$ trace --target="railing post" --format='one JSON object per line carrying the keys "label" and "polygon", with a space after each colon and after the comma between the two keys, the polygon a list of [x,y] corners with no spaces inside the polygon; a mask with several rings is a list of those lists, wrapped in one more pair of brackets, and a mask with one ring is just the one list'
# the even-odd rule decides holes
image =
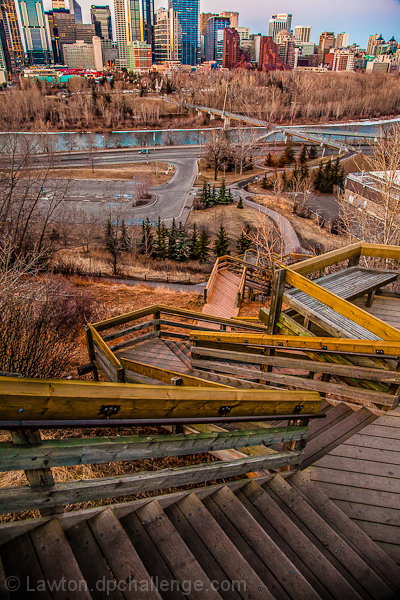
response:
{"label": "railing post", "polygon": [[[50,468],[41,468],[39,469],[32,469],[24,471],[30,487],[46,487],[51,488],[55,483],[52,472]],[[42,439],[39,430],[31,430],[18,429],[11,431],[12,442],[16,445],[36,444],[34,445],[42,444]],[[57,506],[46,509],[40,509],[41,516],[45,516],[62,513],[64,512],[64,506]]]}
{"label": "railing post", "polygon": [[95,354],[93,342],[92,334],[89,327],[87,325],[85,328],[85,333],[87,344],[90,363],[92,363],[95,367],[93,371],[93,378],[95,381],[99,381],[99,377],[98,372],[95,361]]}
{"label": "railing post", "polygon": [[[158,320],[159,321],[161,317],[161,314],[159,310],[158,310],[154,312],[153,315],[154,320]],[[154,331],[160,331],[161,333],[161,325],[160,323],[156,323],[154,326]]]}
{"label": "railing post", "polygon": [[284,291],[286,274],[286,269],[280,269],[274,272],[273,281],[271,295],[271,302],[269,314],[268,327],[268,334],[273,335],[277,332],[277,322],[278,322],[282,307],[282,299]]}

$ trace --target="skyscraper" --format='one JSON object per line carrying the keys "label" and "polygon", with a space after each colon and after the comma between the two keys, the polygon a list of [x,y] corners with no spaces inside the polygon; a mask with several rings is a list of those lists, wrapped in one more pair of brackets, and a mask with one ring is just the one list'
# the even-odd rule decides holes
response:
{"label": "skyscraper", "polygon": [[[63,54],[63,45],[76,43],[76,26],[74,13],[72,15],[68,9],[60,9],[51,11],[53,15],[52,19],[53,23],[53,27],[54,37],[58,46],[59,60],[61,63],[64,59]],[[54,48],[53,39],[53,34],[52,37],[52,43]],[[49,26],[50,24],[50,17],[49,19]]]}
{"label": "skyscraper", "polygon": [[283,13],[283,14],[272,15],[269,21],[269,31],[268,35],[274,39],[276,35],[280,30],[284,29],[290,33],[292,25],[292,14]]}
{"label": "skyscraper", "polygon": [[344,48],[348,46],[349,34],[347,33],[341,32],[343,33],[338,33],[336,37],[335,48],[338,49]]}
{"label": "skyscraper", "polygon": [[96,36],[103,40],[112,40],[112,32],[111,13],[109,5],[101,6],[91,5],[91,20],[95,27]]}
{"label": "skyscraper", "polygon": [[239,63],[241,51],[240,50],[240,38],[239,34],[236,29],[232,28],[225,28],[223,31],[223,59],[222,66],[228,69],[232,69]]}
{"label": "skyscraper", "polygon": [[22,28],[24,33],[27,56],[30,64],[37,64],[44,65],[49,63],[51,58],[51,44],[49,39],[45,21],[42,0],[19,0],[19,5],[22,23]]}
{"label": "skyscraper", "polygon": [[224,28],[230,28],[230,17],[211,17],[207,22],[205,40],[205,55],[206,61],[216,61],[222,67],[223,53]]}
{"label": "skyscraper", "polygon": [[335,45],[335,36],[333,32],[323,32],[320,37],[319,45],[318,50],[318,59],[319,63],[323,63],[326,55],[332,47],[333,49]]}
{"label": "skyscraper", "polygon": [[70,0],[70,13],[75,15],[75,23],[79,24],[83,23],[81,6],[80,5],[76,0]]}
{"label": "skyscraper", "polygon": [[127,44],[133,41],[142,41],[147,43],[153,45],[154,15],[154,0],[114,0],[114,4],[116,28],[116,33],[119,54],[117,66],[126,67],[126,52]]}
{"label": "skyscraper", "polygon": [[238,12],[226,11],[222,11],[220,14],[221,17],[226,17],[230,18],[230,24],[231,28],[233,28],[237,30],[239,21],[239,14]]}
{"label": "skyscraper", "polygon": [[18,23],[18,21],[15,4],[14,0],[0,0],[0,9],[6,40],[6,44],[11,66],[11,70],[13,71],[24,66],[25,61],[24,56],[24,50]]}
{"label": "skyscraper", "polygon": [[200,61],[200,30],[199,26],[200,18],[200,0],[169,0],[169,8],[172,8],[178,15],[179,21],[181,25],[182,33],[182,64],[195,65]]}
{"label": "skyscraper", "polygon": [[375,55],[376,47],[376,41],[378,37],[378,34],[374,33],[376,34],[370,35],[369,38],[367,49],[367,55]]}
{"label": "skyscraper", "polygon": [[164,10],[160,9],[156,15],[156,20],[154,28],[154,34],[155,60],[159,62],[170,61],[177,61],[181,60],[181,28],[177,14],[172,9]]}
{"label": "skyscraper", "polygon": [[299,41],[304,42],[308,42],[310,41],[311,31],[311,26],[295,26],[294,31],[294,37]]}

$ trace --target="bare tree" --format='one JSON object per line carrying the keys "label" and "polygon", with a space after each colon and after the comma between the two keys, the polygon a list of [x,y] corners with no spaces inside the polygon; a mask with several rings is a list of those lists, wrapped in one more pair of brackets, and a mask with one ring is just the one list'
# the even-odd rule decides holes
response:
{"label": "bare tree", "polygon": [[229,153],[229,147],[225,135],[220,133],[212,132],[210,140],[206,146],[206,159],[209,165],[213,167],[214,171],[214,178],[216,182],[218,179],[218,171],[221,166]]}

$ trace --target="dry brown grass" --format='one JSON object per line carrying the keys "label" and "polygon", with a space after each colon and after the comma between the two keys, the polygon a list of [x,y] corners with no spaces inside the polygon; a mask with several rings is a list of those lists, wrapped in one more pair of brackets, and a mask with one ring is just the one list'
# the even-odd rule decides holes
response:
{"label": "dry brown grass", "polygon": [[[203,228],[207,229],[208,233],[213,238],[217,235],[220,225],[223,224],[228,235],[234,244],[247,224],[254,228],[260,226],[260,212],[252,208],[246,206],[242,209],[237,209],[237,202],[230,205],[217,205],[211,208],[201,211],[192,211],[187,222],[187,229],[192,228],[195,222],[199,230]],[[235,247],[231,245],[230,251],[235,254]]]}
{"label": "dry brown grass", "polygon": [[313,219],[306,219],[292,213],[292,202],[283,197],[279,197],[267,195],[257,195],[257,202],[285,216],[290,221],[296,232],[303,242],[303,245],[313,247],[317,242],[324,251],[338,247],[343,245],[341,238],[328,232],[327,229],[321,229]]}
{"label": "dry brown grass", "polygon": [[[214,180],[214,169],[207,168],[207,163],[205,159],[201,159],[199,162],[199,175],[196,179],[194,185],[202,186],[205,181],[211,185],[220,186],[223,178],[225,178],[226,185],[230,185],[236,182],[238,182],[253,176],[262,175],[268,170],[264,169],[255,168],[250,171],[245,171],[241,176],[239,172],[226,172],[224,177],[223,171],[218,171],[218,180]],[[261,161],[266,157],[257,157],[257,162]]]}
{"label": "dry brown grass", "polygon": [[[92,170],[91,166],[84,167],[59,168],[51,170],[48,174],[48,178],[63,179],[73,179],[120,180],[132,180],[133,176],[138,179],[145,179],[149,181],[151,185],[162,185],[168,182],[171,178],[176,168],[168,169],[168,163],[162,162],[139,163],[106,165],[96,165],[96,155],[94,155],[94,165]],[[45,173],[35,171],[35,176],[43,176]]]}

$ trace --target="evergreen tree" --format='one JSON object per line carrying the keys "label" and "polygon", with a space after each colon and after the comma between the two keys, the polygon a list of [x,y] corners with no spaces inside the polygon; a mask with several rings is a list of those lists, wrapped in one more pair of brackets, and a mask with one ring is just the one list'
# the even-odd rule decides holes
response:
{"label": "evergreen tree", "polygon": [[218,257],[223,256],[229,253],[228,251],[229,245],[229,239],[226,233],[225,227],[221,223],[219,230],[218,235],[214,243],[214,254]]}
{"label": "evergreen tree", "polygon": [[210,194],[209,190],[209,186],[206,181],[204,181],[202,189],[201,198],[202,202],[207,206],[207,202]]}
{"label": "evergreen tree", "polygon": [[318,156],[318,151],[316,146],[313,145],[309,147],[308,152],[308,158],[311,160],[313,160],[317,158]]}
{"label": "evergreen tree", "polygon": [[237,208],[240,209],[244,209],[244,206],[242,197],[240,195],[239,203],[238,201]]}
{"label": "evergreen tree", "polygon": [[266,166],[271,167],[276,167],[275,162],[270,152],[267,156],[265,163]]}
{"label": "evergreen tree", "polygon": [[209,255],[209,251],[210,239],[208,234],[206,230],[202,230],[198,241],[197,250],[198,260],[203,263],[207,262]]}
{"label": "evergreen tree", "polygon": [[165,258],[166,254],[166,238],[167,232],[163,222],[160,217],[158,217],[157,226],[155,252],[156,257],[161,259]]}
{"label": "evergreen tree", "polygon": [[332,193],[333,191],[333,179],[332,162],[330,158],[329,159],[325,164],[323,171],[323,180],[322,187],[321,191],[325,193]]}
{"label": "evergreen tree", "polygon": [[106,248],[111,255],[112,259],[113,269],[113,274],[117,276],[117,263],[120,256],[121,251],[120,244],[120,240],[118,234],[118,221],[114,224],[111,220],[111,218],[108,218],[105,229],[105,242]]}
{"label": "evergreen tree", "polygon": [[169,259],[174,260],[176,260],[177,256],[177,236],[178,232],[176,226],[175,218],[173,218],[171,228],[168,233],[168,252],[167,254]]}
{"label": "evergreen tree", "polygon": [[181,262],[186,261],[188,253],[188,249],[184,227],[180,221],[177,235],[176,250],[176,261]]}
{"label": "evergreen tree", "polygon": [[121,227],[119,239],[119,243],[120,247],[123,252],[129,252],[131,249],[131,240],[127,231],[124,220],[122,220],[121,225]]}
{"label": "evergreen tree", "polygon": [[323,162],[321,160],[321,162],[314,178],[314,184],[315,190],[320,191],[322,191],[321,188],[323,186],[324,176],[323,166]]}
{"label": "evergreen tree", "polygon": [[199,243],[197,227],[196,223],[194,223],[193,228],[192,234],[189,241],[188,248],[188,258],[192,260],[198,260],[199,256],[199,246],[198,248]]}
{"label": "evergreen tree", "polygon": [[301,152],[299,157],[299,161],[301,165],[303,165],[307,162],[308,156],[307,149],[307,145],[305,144],[303,144]]}
{"label": "evergreen tree", "polygon": [[226,203],[228,204],[232,204],[233,202],[233,195],[231,189],[229,189],[226,198]]}
{"label": "evergreen tree", "polygon": [[253,162],[253,157],[254,156],[250,155],[247,162],[246,169],[247,170],[253,170],[254,167]]}
{"label": "evergreen tree", "polygon": [[151,223],[148,217],[142,223],[142,237],[140,247],[140,251],[142,254],[151,255],[153,251],[153,245],[154,247],[153,239],[153,235],[151,229]]}
{"label": "evergreen tree", "polygon": [[237,241],[237,250],[239,255],[243,254],[249,249],[251,245],[251,241],[249,237],[250,230],[250,226],[248,223],[246,226],[239,237]]}
{"label": "evergreen tree", "polygon": [[302,181],[306,180],[309,176],[309,169],[307,165],[302,165],[302,167],[300,169],[300,181]]}
{"label": "evergreen tree", "polygon": [[292,172],[292,178],[293,182],[297,183],[300,181],[301,177],[301,171],[298,164],[296,163],[295,167]]}
{"label": "evergreen tree", "polygon": [[290,164],[293,163],[295,159],[295,155],[292,142],[290,138],[289,138],[286,144],[286,145],[282,158],[286,164]]}
{"label": "evergreen tree", "polygon": [[268,189],[268,181],[267,174],[265,173],[262,179],[261,184],[261,188],[266,189]]}

